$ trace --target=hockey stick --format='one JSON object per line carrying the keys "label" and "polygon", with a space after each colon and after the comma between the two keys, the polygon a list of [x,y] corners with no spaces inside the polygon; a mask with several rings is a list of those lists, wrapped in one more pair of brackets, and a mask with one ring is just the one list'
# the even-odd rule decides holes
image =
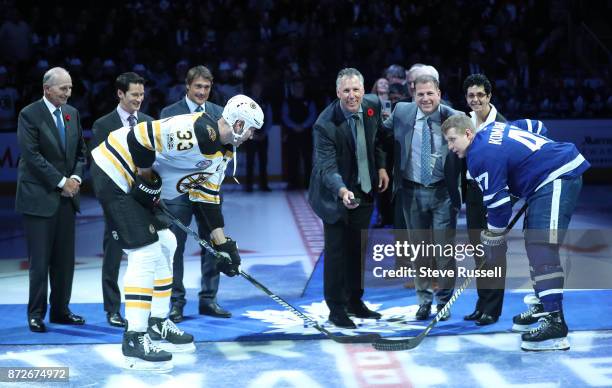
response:
{"label": "hockey stick", "polygon": [[[271,299],[303,320],[308,326],[313,328],[325,335],[337,343],[371,343],[382,338],[379,334],[368,334],[352,336],[347,336],[335,335],[301,312],[282,298],[271,291],[265,286],[250,275],[240,269],[239,273],[243,278],[268,295]],[[209,243],[204,240],[192,229],[185,225],[172,214],[163,201],[159,201],[159,207],[162,212],[170,218],[174,224],[186,233],[190,235],[209,253],[218,258],[222,256]]]}
{"label": "hockey stick", "polygon": [[[442,309],[438,311],[435,317],[425,329],[417,336],[412,338],[395,340],[382,338],[375,341],[372,345],[375,349],[383,351],[395,351],[408,350],[416,348],[447,312],[453,304],[469,285],[474,277],[468,277],[454,293]],[[504,232],[505,235],[510,231],[522,215],[527,210],[527,203],[525,203],[508,225]],[[486,262],[486,258],[477,268],[480,271]]]}

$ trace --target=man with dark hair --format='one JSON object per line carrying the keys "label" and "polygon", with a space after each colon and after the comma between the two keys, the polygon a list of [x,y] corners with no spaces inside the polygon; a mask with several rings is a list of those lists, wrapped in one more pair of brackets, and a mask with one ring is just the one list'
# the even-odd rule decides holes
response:
{"label": "man with dark hair", "polygon": [[[223,108],[213,103],[208,101],[213,83],[213,75],[207,67],[200,65],[188,70],[185,81],[186,85],[186,96],[177,102],[162,109],[160,117],[162,119],[177,115],[202,112],[217,121],[221,116]],[[199,313],[203,315],[209,315],[214,317],[227,318],[231,317],[231,313],[219,306],[216,300],[220,279],[220,275],[214,264],[214,258],[203,249],[200,254],[201,260],[201,290],[199,294]],[[177,248],[174,256],[173,267],[174,276],[171,301],[172,305],[169,317],[175,323],[181,322],[184,317],[183,312],[186,301],[186,290],[183,282],[184,266],[184,255],[186,236],[185,232],[173,225],[171,229],[177,240]],[[172,213],[185,225],[189,225],[194,215],[198,227],[199,235],[206,239],[210,234],[206,221],[195,203],[189,200],[187,193],[165,201],[165,202]]]}
{"label": "man with dark hair", "polygon": [[377,140],[377,132],[381,125],[381,103],[376,95],[364,95],[364,79],[360,72],[353,68],[345,68],[339,72],[336,81],[337,100],[331,103],[319,116],[313,128],[314,152],[314,164],[309,187],[309,201],[316,214],[322,219],[324,226],[324,297],[330,311],[329,320],[338,327],[357,328],[347,314],[362,318],[380,319],[381,315],[367,307],[362,300],[364,292],[362,255],[367,241],[361,239],[361,231],[368,228],[373,209],[374,191],[384,192],[387,188],[389,179],[385,169],[385,156]]}
{"label": "man with dark hair", "polygon": [[[482,269],[487,270],[498,266],[502,271],[502,278],[476,278],[478,298],[474,311],[468,315],[464,316],[465,321],[475,321],[476,325],[482,326],[495,323],[501,314],[504,296],[506,264],[506,254],[507,246],[498,249],[499,255],[495,255],[496,260],[485,263]],[[476,132],[493,122],[506,122],[506,120],[490,102],[492,93],[492,85],[486,76],[482,74],[471,74],[464,81],[463,88],[468,106],[472,109],[470,116]],[[469,239],[471,244],[475,246],[480,243],[480,234],[487,226],[486,208],[483,203],[483,196],[476,181],[466,175],[467,167],[463,162],[463,172],[462,177],[465,189],[466,219]],[[474,257],[476,262],[478,268],[486,258],[476,253]]]}
{"label": "man with dark hair", "polygon": [[[123,127],[133,127],[138,123],[152,121],[153,118],[139,111],[145,94],[144,85],[146,80],[133,71],[118,75],[115,83],[116,91],[119,102],[114,110],[96,120],[92,127],[93,136],[89,148],[93,149],[106,140],[113,130]],[[121,304],[121,296],[118,281],[120,263],[124,252],[117,242],[116,234],[110,228],[106,219],[103,244],[102,289],[107,321],[111,326],[124,327],[126,323],[120,312]]]}
{"label": "man with dark hair", "polygon": [[43,97],[22,109],[19,114],[17,134],[21,155],[19,162],[15,206],[17,212],[23,214],[24,227],[28,250],[29,278],[28,322],[31,332],[46,332],[46,327],[43,321],[47,310],[47,291],[50,280],[50,323],[80,325],[86,321],[69,310],[75,261],[75,214],[79,209],[79,195],[86,159],[86,148],[83,140],[79,112],[66,103],[72,92],[72,79],[65,69],[58,67],[49,70],[43,76]]}
{"label": "man with dark hair", "polygon": [[[456,156],[448,152],[440,127],[444,119],[456,113],[453,109],[441,103],[441,94],[438,79],[431,75],[420,75],[415,80],[415,102],[398,102],[389,118],[384,121],[384,136],[394,141],[393,191],[397,205],[396,209],[402,211],[395,217],[402,218],[408,232],[408,238],[416,243],[424,242],[444,245],[454,240],[457,213],[461,206],[459,189],[460,163]],[[429,317],[434,296],[431,277],[422,276],[421,268],[432,268],[431,261],[435,261],[438,270],[454,270],[456,266],[454,258],[436,254],[435,258],[422,256],[411,262],[416,271],[415,287],[420,307],[416,314],[417,320],[425,320]],[[435,294],[438,312],[448,302],[453,293],[455,278],[450,276],[438,276],[438,288]],[[448,311],[440,320],[448,320],[451,315]]]}

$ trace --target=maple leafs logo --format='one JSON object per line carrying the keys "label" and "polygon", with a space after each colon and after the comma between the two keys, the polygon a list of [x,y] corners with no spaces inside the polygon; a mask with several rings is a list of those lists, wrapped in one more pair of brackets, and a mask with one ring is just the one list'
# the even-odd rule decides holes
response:
{"label": "maple leafs logo", "polygon": [[[396,332],[417,329],[424,329],[423,324],[415,324],[415,314],[418,309],[418,305],[398,306],[380,310],[381,304],[365,303],[368,308],[382,314],[382,319],[378,320],[350,317],[357,326],[357,329],[348,329],[340,328],[328,322],[329,310],[325,302],[320,302],[314,302],[309,305],[301,305],[300,307],[304,313],[321,326],[333,333],[340,333],[346,335],[356,335],[366,333],[386,333],[391,334]],[[266,309],[257,311],[247,310],[243,315],[269,324],[272,329],[265,331],[266,334],[287,334],[320,335],[319,331],[306,325],[304,321],[290,311]]]}

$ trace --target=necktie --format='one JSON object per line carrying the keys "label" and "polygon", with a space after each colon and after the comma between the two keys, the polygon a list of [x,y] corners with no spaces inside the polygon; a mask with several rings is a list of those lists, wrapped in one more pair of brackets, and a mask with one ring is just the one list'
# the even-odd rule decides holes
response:
{"label": "necktie", "polygon": [[137,123],[137,121],[134,115],[129,115],[127,121],[128,119],[129,126],[133,128]]}
{"label": "necktie", "polygon": [[65,131],[65,127],[61,116],[61,112],[59,108],[57,108],[54,112],[54,113],[56,120],[56,124],[57,126],[60,139],[60,143],[63,151],[65,149],[66,141]]}
{"label": "necktie", "polygon": [[195,112],[202,112],[203,110],[202,106],[201,105],[199,106],[195,109]]}
{"label": "necktie", "polygon": [[421,151],[421,183],[424,185],[429,185],[431,181],[432,172],[431,159],[431,132],[429,127],[427,123],[427,119],[424,119],[422,128]]}
{"label": "necktie", "polygon": [[362,191],[368,194],[371,190],[371,183],[369,171],[367,150],[366,145],[365,132],[363,123],[358,115],[352,115],[356,130],[356,148],[357,154],[358,174]]}

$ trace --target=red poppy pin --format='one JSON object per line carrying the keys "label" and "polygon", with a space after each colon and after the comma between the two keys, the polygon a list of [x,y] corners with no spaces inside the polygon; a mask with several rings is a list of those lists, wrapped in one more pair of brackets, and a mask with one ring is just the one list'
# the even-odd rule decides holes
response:
{"label": "red poppy pin", "polygon": [[374,114],[374,110],[372,108],[368,108],[367,111],[367,113],[368,117],[372,117]]}
{"label": "red poppy pin", "polygon": [[71,117],[69,114],[65,114],[65,119],[67,122],[70,121]]}

